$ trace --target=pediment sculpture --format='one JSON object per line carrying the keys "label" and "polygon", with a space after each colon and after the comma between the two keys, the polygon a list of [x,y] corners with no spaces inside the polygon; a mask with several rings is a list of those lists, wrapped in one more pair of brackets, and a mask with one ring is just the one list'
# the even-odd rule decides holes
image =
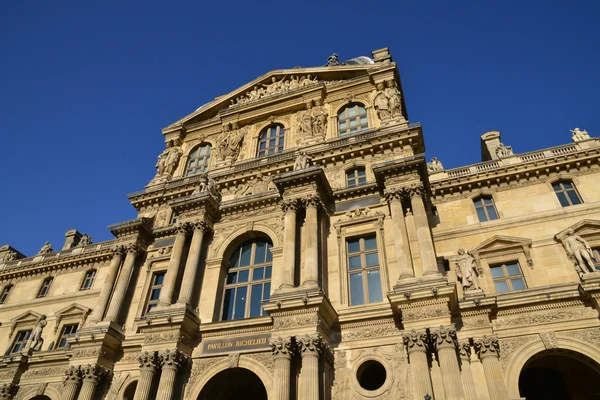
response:
{"label": "pediment sculpture", "polygon": [[216,151],[218,160],[232,163],[236,161],[240,153],[246,129],[247,128],[239,128],[237,123],[223,125],[223,131],[217,140],[217,146]]}
{"label": "pediment sculpture", "polygon": [[242,105],[263,98],[291,91],[314,84],[318,83],[317,76],[313,77],[309,74],[304,76],[291,75],[289,79],[286,79],[285,76],[279,80],[275,77],[272,77],[271,83],[267,84],[256,85],[244,95],[233,100],[231,100],[231,105]]}
{"label": "pediment sculpture", "polygon": [[396,84],[392,79],[384,83],[382,82],[376,84],[377,92],[374,98],[374,106],[378,116],[381,121],[386,121],[398,118],[403,118],[401,94]]}
{"label": "pediment sculpture", "polygon": [[311,144],[317,142],[325,140],[327,121],[328,115],[320,100],[306,102],[306,110],[298,113],[297,116],[298,135],[296,140],[299,145]]}

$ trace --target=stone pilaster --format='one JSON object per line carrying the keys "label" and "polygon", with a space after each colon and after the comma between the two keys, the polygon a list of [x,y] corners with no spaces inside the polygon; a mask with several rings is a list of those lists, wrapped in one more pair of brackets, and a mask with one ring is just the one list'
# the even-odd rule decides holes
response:
{"label": "stone pilaster", "polygon": [[127,245],[127,254],[117,283],[113,295],[106,315],[104,320],[116,323],[120,312],[129,283],[137,255],[140,251],[140,248],[136,244]]}
{"label": "stone pilaster", "polygon": [[418,331],[414,330],[403,334],[403,340],[407,349],[412,375],[413,382],[414,398],[419,399],[423,398],[428,395],[433,397],[433,391],[427,355],[428,348],[427,341],[427,334],[425,330]]}
{"label": "stone pilaster", "polygon": [[294,287],[295,266],[296,258],[296,244],[297,240],[296,235],[296,230],[297,212],[300,206],[300,203],[298,199],[290,199],[283,202],[281,206],[285,214],[284,219],[284,237],[282,261],[283,264],[281,282],[280,288],[284,289]]}
{"label": "stone pilaster", "polygon": [[459,349],[461,364],[461,378],[465,395],[465,400],[477,400],[476,388],[471,368],[471,346],[468,340],[465,340],[459,343]]}
{"label": "stone pilaster", "polygon": [[508,400],[508,394],[499,360],[499,345],[498,338],[494,336],[483,336],[482,338],[474,340],[474,347],[482,363],[490,397],[490,400]]}
{"label": "stone pilaster", "polygon": [[176,303],[185,304],[191,304],[194,286],[196,279],[201,252],[204,234],[209,228],[208,224],[202,220],[197,222],[193,223],[193,233],[183,277],[179,297]]}
{"label": "stone pilaster", "polygon": [[431,338],[437,352],[446,396],[451,399],[461,400],[465,398],[457,356],[457,340],[455,326],[440,326],[439,328],[431,330]]}
{"label": "stone pilaster", "polygon": [[319,195],[315,194],[303,199],[306,208],[306,212],[304,228],[306,241],[304,253],[303,274],[302,287],[319,288],[318,268],[319,264],[318,244],[319,232],[319,223],[318,214],[319,208],[324,208]]}
{"label": "stone pilaster", "polygon": [[171,305],[171,303],[176,281],[179,271],[181,265],[182,257],[188,235],[190,231],[190,224],[186,222],[187,223],[182,223],[177,226],[177,232],[167,271],[164,278],[163,286],[160,292],[158,305],[161,307],[166,307]]}
{"label": "stone pilaster", "polygon": [[414,272],[407,229],[401,200],[402,198],[402,189],[386,189],[384,195],[389,204],[391,213],[392,215],[394,243],[399,267],[399,280],[414,278]]}
{"label": "stone pilaster", "polygon": [[274,372],[273,395],[274,400],[290,400],[290,386],[291,364],[291,360],[294,353],[292,345],[291,338],[279,338],[275,340],[271,340],[270,345],[271,346],[274,359]]}
{"label": "stone pilaster", "polygon": [[140,365],[140,377],[133,400],[147,400],[151,399],[150,395],[154,377],[157,371],[158,359],[156,352],[151,352],[145,351],[137,358]]}
{"label": "stone pilaster", "polygon": [[187,362],[188,357],[176,348],[175,350],[166,350],[159,353],[159,359],[162,369],[157,392],[156,397],[157,400],[171,400],[173,397],[174,386],[178,370]]}
{"label": "stone pilaster", "polygon": [[300,377],[300,390],[299,399],[319,399],[319,357],[322,351],[323,341],[319,334],[307,335],[296,339],[302,359],[302,367]]}
{"label": "stone pilaster", "polygon": [[111,292],[114,286],[116,278],[118,274],[121,263],[126,250],[123,246],[117,246],[112,249],[113,253],[113,257],[109,266],[109,270],[101,290],[96,307],[95,307],[91,316],[90,317],[90,322],[95,323],[101,321],[107,308]]}
{"label": "stone pilaster", "polygon": [[15,384],[11,383],[0,384],[0,399],[12,399],[17,392],[19,387]]}
{"label": "stone pilaster", "polygon": [[437,262],[432,238],[427,215],[423,199],[424,189],[422,185],[415,185],[405,189],[410,197],[411,204],[413,211],[414,220],[416,229],[423,269],[423,276],[434,275],[440,275],[440,274],[437,268]]}
{"label": "stone pilaster", "polygon": [[65,372],[65,376],[63,379],[63,383],[62,400],[74,400],[78,389],[81,384],[81,370],[79,366],[69,366]]}
{"label": "stone pilaster", "polygon": [[83,379],[83,383],[77,400],[93,400],[95,391],[98,384],[107,374],[107,370],[101,366],[97,364],[88,364],[85,366],[81,366],[81,372]]}

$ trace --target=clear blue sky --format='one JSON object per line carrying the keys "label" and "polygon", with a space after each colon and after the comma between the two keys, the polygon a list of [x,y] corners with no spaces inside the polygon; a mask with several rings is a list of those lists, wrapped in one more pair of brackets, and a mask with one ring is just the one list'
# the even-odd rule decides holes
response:
{"label": "clear blue sky", "polygon": [[214,2],[128,2],[4,1],[0,6],[0,107],[2,150],[0,160],[0,244],[9,243],[27,255],[35,254],[47,239],[59,250],[67,230],[74,227],[100,241],[112,238],[105,226],[137,216],[125,195],[143,188],[153,176],[156,157],[164,147],[161,129],[214,98],[275,68],[322,65],[333,51],[345,60],[388,45],[400,70],[410,121],[423,123],[428,158],[437,155],[447,168],[479,162],[479,136],[487,130],[501,130],[504,142],[518,153],[568,143],[572,127],[586,128],[592,136],[600,136],[599,100],[600,86],[600,1],[349,1],[342,2],[258,2],[242,1]]}

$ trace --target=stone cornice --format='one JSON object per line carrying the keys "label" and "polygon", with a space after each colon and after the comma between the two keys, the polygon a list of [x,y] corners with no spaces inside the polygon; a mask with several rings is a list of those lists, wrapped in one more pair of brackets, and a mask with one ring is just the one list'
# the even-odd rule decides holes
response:
{"label": "stone cornice", "polygon": [[227,201],[221,204],[221,212],[225,215],[241,213],[277,203],[281,198],[279,192],[275,191],[269,191]]}
{"label": "stone cornice", "polygon": [[107,227],[109,230],[115,237],[120,238],[127,236],[138,235],[145,239],[152,237],[151,219],[142,217],[110,225]]}

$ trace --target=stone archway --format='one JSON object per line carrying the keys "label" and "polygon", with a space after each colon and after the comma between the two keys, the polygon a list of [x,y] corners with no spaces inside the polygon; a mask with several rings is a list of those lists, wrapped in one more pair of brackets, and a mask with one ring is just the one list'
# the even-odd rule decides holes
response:
{"label": "stone archway", "polygon": [[521,396],[530,400],[561,400],[565,399],[576,400],[582,400],[600,398],[600,365],[589,357],[571,350],[552,349],[537,353],[526,362],[519,376],[519,391]]}
{"label": "stone archway", "polygon": [[250,370],[243,368],[230,368],[222,371],[213,376],[204,386],[196,400],[207,400],[211,399],[232,400],[243,399],[264,400],[268,400],[267,390],[258,376]]}

